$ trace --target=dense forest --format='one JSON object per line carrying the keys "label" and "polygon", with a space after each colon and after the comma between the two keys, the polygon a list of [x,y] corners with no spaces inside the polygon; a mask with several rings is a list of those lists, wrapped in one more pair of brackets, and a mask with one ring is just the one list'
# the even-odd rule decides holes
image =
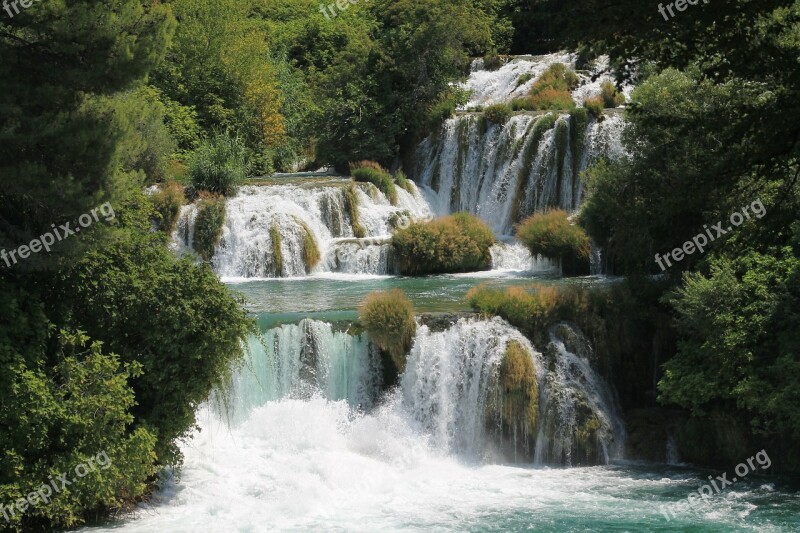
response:
{"label": "dense forest", "polygon": [[[206,263],[177,257],[166,247],[181,201],[170,195],[170,184],[178,183],[210,207],[245,178],[329,166],[346,173],[351,163],[370,160],[394,171],[403,166],[416,145],[469,99],[455,83],[466,76],[472,57],[501,61],[505,55],[575,50],[586,63],[606,53],[615,79],[637,86],[626,108],[625,159],[599,162],[585,173],[588,195],[577,222],[606,254],[609,272],[626,277],[609,301],[585,300],[571,308],[605,336],[613,357],[647,359],[659,345],[657,396],[647,397],[648,384],[633,380],[620,394],[685,417],[688,438],[697,441],[696,461],[712,464],[768,443],[785,471],[800,472],[800,335],[800,0],[719,0],[695,6],[666,22],[655,5],[632,0],[368,0],[323,5],[313,0],[141,0],[42,2],[0,15],[0,307],[0,503],[23,499],[44,481],[104,450],[113,464],[79,487],[56,494],[51,503],[12,516],[8,528],[74,527],[148,498],[159,469],[182,464],[179,443],[196,427],[195,412],[213,390],[224,390],[232,369],[243,361],[254,321]],[[707,234],[703,253],[674,254],[668,269],[655,259],[676,249],[750,205],[753,218],[734,230]],[[497,304],[490,310],[514,323],[515,316]],[[612,340],[622,334],[633,336],[626,347]],[[217,179],[219,167],[227,167],[231,181]],[[161,193],[145,192],[158,183]]]}

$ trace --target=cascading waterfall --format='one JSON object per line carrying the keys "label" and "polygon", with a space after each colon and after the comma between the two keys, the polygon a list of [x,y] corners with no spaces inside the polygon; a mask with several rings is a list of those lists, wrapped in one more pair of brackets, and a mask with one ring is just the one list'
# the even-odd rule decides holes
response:
{"label": "cascading waterfall", "polygon": [[[619,456],[625,433],[616,409],[613,394],[585,356],[586,348],[572,348],[574,344],[587,341],[569,325],[560,324],[551,331],[552,342],[543,355],[517,330],[501,319],[462,318],[445,331],[434,332],[422,324],[418,329],[399,387],[388,391],[381,400],[383,374],[380,353],[364,335],[354,336],[325,322],[307,319],[295,325],[284,325],[267,330],[261,338],[251,338],[247,363],[234,376],[231,417],[236,423],[245,420],[251,411],[265,404],[289,398],[304,401],[319,397],[332,401],[345,401],[355,412],[371,412],[381,404],[425,436],[426,442],[440,453],[475,460],[535,462],[541,464],[604,464]],[[568,334],[570,347],[583,355],[570,352],[561,339]],[[513,360],[512,344],[521,359]]]}
{"label": "cascading waterfall", "polygon": [[623,422],[618,414],[617,402],[611,389],[592,366],[593,351],[589,342],[578,329],[566,322],[551,326],[549,333],[551,341],[544,354],[549,370],[541,401],[541,422],[536,443],[535,463],[578,464],[606,463],[621,456],[624,448],[625,431]]}
{"label": "cascading waterfall", "polygon": [[526,216],[554,206],[572,212],[578,208],[583,198],[583,186],[579,175],[592,161],[602,156],[617,157],[622,151],[620,139],[623,119],[612,113],[601,122],[591,119],[586,125],[567,114],[516,114],[503,125],[492,124],[476,113],[447,119],[438,135],[426,138],[417,149],[415,177],[437,216],[465,210],[483,218],[499,235],[511,235],[514,225]]}
{"label": "cascading waterfall", "polygon": [[[387,274],[390,269],[387,248],[380,240],[389,238],[393,219],[402,216],[415,219],[429,217],[430,211],[416,187],[412,193],[398,187],[398,203],[394,207],[377,188],[370,184],[356,184],[358,221],[364,229],[367,239],[355,239],[344,188],[350,185],[349,179],[313,180],[302,184],[250,186],[242,187],[236,196],[227,201],[225,222],[213,261],[214,269],[222,278],[255,278],[300,277],[313,272],[342,272],[356,274]],[[173,247],[179,251],[190,251],[196,210],[195,206],[185,206],[176,231],[173,235]],[[307,264],[305,252],[309,238],[314,241],[322,260],[316,266]]]}
{"label": "cascading waterfall", "polygon": [[348,405],[356,409],[367,409],[372,407],[377,398],[380,384],[380,360],[378,352],[371,346],[365,335],[354,336],[342,331],[336,331],[330,323],[307,319],[297,324],[284,325],[266,331],[260,338],[252,337],[249,342],[247,362],[235,375],[232,392],[234,420],[242,420],[255,407],[287,397],[307,400],[317,394],[331,401],[347,400]]}
{"label": "cascading waterfall", "polygon": [[[511,235],[515,224],[528,215],[555,207],[574,213],[583,201],[584,188],[579,174],[600,157],[616,158],[623,155],[621,137],[624,121],[619,110],[607,110],[599,120],[583,113],[527,112],[514,115],[504,124],[494,124],[479,113],[484,106],[510,102],[526,95],[539,77],[553,64],[560,63],[575,69],[576,54],[560,53],[542,56],[522,56],[511,59],[495,70],[485,70],[483,58],[474,60],[471,74],[461,86],[470,92],[470,98],[457,115],[445,122],[439,130],[422,141],[415,154],[414,176],[437,216],[465,210],[483,218],[498,235]],[[609,80],[607,58],[599,58],[591,71],[576,71],[579,82],[571,95],[579,108],[589,95],[600,94],[602,82]],[[629,95],[633,87],[625,86],[622,91]]]}

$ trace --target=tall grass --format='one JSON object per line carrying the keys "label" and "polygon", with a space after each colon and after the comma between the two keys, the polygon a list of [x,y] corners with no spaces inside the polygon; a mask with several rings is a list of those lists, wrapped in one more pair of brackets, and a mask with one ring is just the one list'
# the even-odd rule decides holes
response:
{"label": "tall grass", "polygon": [[370,161],[362,161],[351,165],[351,172],[352,176],[356,181],[370,183],[374,184],[385,195],[392,205],[397,205],[398,199],[397,192],[391,174],[377,163]]}
{"label": "tall grass", "polygon": [[190,155],[188,162],[188,170],[191,181],[196,189],[228,196],[234,195],[238,186],[247,178],[249,170],[248,152],[244,142],[238,138],[227,133],[217,132],[209,139],[203,142],[197,150]]}
{"label": "tall grass", "polygon": [[225,219],[226,207],[226,203],[225,198],[220,195],[201,193],[201,197],[198,201],[197,206],[198,211],[195,223],[195,229],[193,243],[194,250],[206,261],[210,261],[215,253],[215,248],[221,236]]}
{"label": "tall grass", "polygon": [[386,292],[371,292],[359,307],[359,321],[368,333],[371,339],[380,349],[389,354],[399,374],[405,369],[406,355],[411,347],[416,330],[413,305],[402,290],[396,289]]}

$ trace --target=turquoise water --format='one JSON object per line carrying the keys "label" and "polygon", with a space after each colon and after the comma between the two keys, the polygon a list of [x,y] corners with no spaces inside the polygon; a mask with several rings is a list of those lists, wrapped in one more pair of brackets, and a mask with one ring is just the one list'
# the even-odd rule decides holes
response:
{"label": "turquoise water", "polygon": [[[406,415],[400,391],[393,389],[379,399],[378,406],[366,413],[344,401],[327,401],[324,390],[310,396],[264,394],[263,383],[244,375],[237,392],[239,413],[224,417],[212,406],[202,406],[197,417],[202,430],[183,445],[186,463],[179,479],[167,477],[150,503],[141,506],[135,517],[91,528],[86,531],[164,532],[221,532],[304,531],[361,532],[390,531],[434,532],[599,531],[673,531],[696,532],[751,531],[800,531],[800,489],[795,480],[753,473],[694,509],[685,504],[668,520],[663,507],[680,503],[721,472],[682,466],[621,461],[607,466],[574,468],[495,464],[489,459],[477,463],[434,445],[430,436]],[[264,330],[310,316],[326,320],[353,319],[358,303],[371,291],[399,287],[407,292],[419,311],[453,311],[467,308],[462,300],[468,289],[482,281],[498,287],[539,283],[564,283],[560,280],[511,277],[447,276],[418,279],[389,278],[270,280],[230,284],[247,297]],[[259,351],[247,369],[270,373],[285,367],[289,339],[300,343],[304,333],[296,328],[274,328],[268,348],[283,353],[281,360],[270,360],[267,351]],[[328,333],[327,356],[344,364],[362,349],[339,333]],[[587,278],[569,283],[607,283],[603,279]]]}

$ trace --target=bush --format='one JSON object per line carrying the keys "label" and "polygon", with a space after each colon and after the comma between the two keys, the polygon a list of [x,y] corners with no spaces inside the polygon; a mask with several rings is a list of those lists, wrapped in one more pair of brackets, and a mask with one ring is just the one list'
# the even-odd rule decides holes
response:
{"label": "bush", "polygon": [[210,261],[215,252],[215,248],[220,238],[225,219],[226,205],[224,197],[220,196],[203,193],[197,204],[197,215],[195,223],[194,239],[192,244],[195,251],[206,261]]}
{"label": "bush", "polygon": [[501,125],[508,121],[508,120],[512,114],[512,107],[507,104],[500,103],[489,106],[484,110],[484,117],[488,120],[495,124]]}
{"label": "bush", "polygon": [[601,95],[597,95],[585,99],[584,103],[584,107],[594,116],[599,118],[603,114],[603,110],[605,106],[603,97]]}
{"label": "bush", "polygon": [[[101,341],[103,350],[117,355],[124,365],[141,364],[142,375],[130,381],[136,397],[132,412],[139,427],[152,429],[158,438],[157,452],[161,465],[180,463],[181,456],[176,441],[189,435],[195,427],[197,406],[206,400],[214,389],[224,389],[237,365],[244,361],[244,343],[254,326],[242,304],[205,264],[197,265],[189,259],[178,260],[164,245],[161,239],[145,236],[124,242],[116,242],[86,255],[83,260],[66,274],[58,300],[59,304],[75,310],[75,319],[93,340]],[[92,410],[117,409],[116,403],[101,401]],[[125,467],[123,461],[113,467]]]}
{"label": "bush", "polygon": [[202,143],[196,152],[189,157],[188,165],[190,178],[196,189],[229,196],[233,195],[240,184],[246,179],[249,170],[248,151],[243,141],[226,133],[216,133],[211,139]]}
{"label": "bush", "polygon": [[547,328],[555,318],[559,299],[558,292],[556,288],[534,285],[528,290],[521,287],[512,287],[505,291],[490,288],[485,285],[481,285],[470,290],[466,297],[468,304],[477,312],[494,316],[500,316],[519,329],[530,338],[539,341],[547,338]]}
{"label": "bush", "polygon": [[490,249],[495,241],[494,233],[479,219],[467,213],[460,213],[433,221],[412,223],[409,227],[398,231],[392,236],[392,244],[399,260],[400,272],[405,275],[417,276],[430,274],[468,272],[487,270],[491,267],[491,258]]}
{"label": "bush", "polygon": [[185,200],[184,187],[175,182],[168,182],[160,189],[149,197],[152,204],[157,225],[160,230],[168,234],[173,232]]}
{"label": "bush", "polygon": [[[523,104],[532,110],[571,110],[576,106],[570,92],[577,87],[579,80],[575,73],[559,62],[550,66],[546,72],[534,83],[529,94],[528,101]],[[523,101],[517,104],[522,105]]]}
{"label": "bush", "polygon": [[555,111],[562,110],[571,110],[575,108],[575,103],[570,93],[565,91],[560,91],[551,87],[547,87],[534,94],[528,98],[530,107],[535,110],[551,110]]}
{"label": "bush", "polygon": [[517,238],[525,244],[533,255],[540,255],[558,260],[562,267],[567,266],[569,271],[573,271],[573,267],[577,267],[582,263],[587,263],[591,252],[591,245],[589,237],[581,227],[570,223],[566,212],[559,209],[552,209],[545,213],[537,213],[527,218],[517,225]]}
{"label": "bush", "polygon": [[397,205],[398,200],[397,193],[394,182],[388,171],[387,171],[377,163],[370,161],[363,161],[351,165],[351,173],[354,179],[359,182],[371,183],[383,192],[392,205]]}
{"label": "bush", "polygon": [[406,356],[411,347],[416,330],[416,325],[412,303],[400,289],[396,289],[386,292],[374,292],[369,294],[359,309],[359,321],[368,333],[371,339],[380,349],[389,354],[398,372],[402,372],[405,368]]}
{"label": "bush", "polygon": [[349,216],[353,233],[356,238],[362,238],[366,237],[366,231],[362,224],[361,224],[358,210],[359,204],[359,199],[356,188],[354,184],[351,184],[344,189],[344,195],[345,207]]}
{"label": "bush", "polygon": [[500,69],[506,62],[502,56],[494,54],[484,56],[484,69],[488,71],[494,71]]}
{"label": "bush", "polygon": [[618,91],[616,87],[612,82],[607,80],[601,84],[601,95],[603,102],[605,108],[616,108],[626,103],[625,95]]}

